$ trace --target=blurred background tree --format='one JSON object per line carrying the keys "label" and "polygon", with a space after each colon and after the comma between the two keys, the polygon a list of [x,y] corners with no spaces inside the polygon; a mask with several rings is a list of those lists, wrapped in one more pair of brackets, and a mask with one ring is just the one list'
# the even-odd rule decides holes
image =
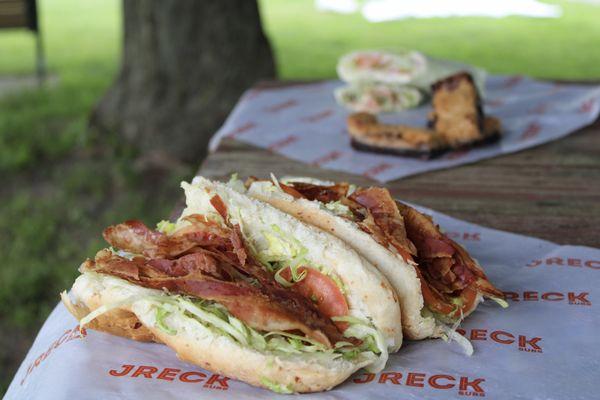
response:
{"label": "blurred background tree", "polygon": [[243,91],[257,81],[275,76],[275,68],[270,46],[263,32],[256,1],[237,0],[204,1],[156,0],[131,0],[123,2],[124,46],[120,71],[117,79],[95,108],[91,118],[91,126],[106,132],[113,132],[145,153],[163,153],[178,160],[197,161],[202,157],[210,137],[219,127]]}
{"label": "blurred background tree", "polygon": [[[150,225],[168,216],[176,200],[180,198],[179,181],[190,178],[198,165],[207,138],[245,87],[273,71],[265,42],[252,50],[247,36],[261,38],[255,1],[237,1],[244,11],[231,11],[233,1],[157,2],[155,6],[172,15],[156,16],[155,21],[172,21],[183,8],[191,13],[204,12],[203,16],[189,15],[190,21],[199,18],[198,26],[188,26],[185,31],[160,34],[144,28],[144,40],[167,38],[149,50],[162,52],[133,62],[160,63],[139,75],[150,80],[173,79],[174,89],[159,82],[146,90],[129,81],[118,87],[124,69],[119,67],[128,56],[122,33],[124,8],[135,7],[133,15],[154,1],[127,0],[125,5],[119,0],[39,0],[40,14],[50,76],[47,87],[10,94],[5,88],[13,81],[34,74],[35,43],[26,31],[0,31],[0,174],[3,183],[0,187],[0,373],[0,394],[4,391],[45,318],[58,301],[58,293],[71,285],[80,262],[104,245],[100,235],[104,226],[130,218],[138,218]],[[552,1],[563,8],[563,17],[550,19],[512,17],[499,19],[481,18],[413,19],[372,24],[356,13],[345,15],[316,12],[313,0],[259,0],[262,25],[274,51],[278,79],[334,79],[337,57],[356,48],[414,48],[434,56],[476,64],[495,74],[519,73],[542,78],[599,80],[600,7],[591,2]],[[146,150],[159,147],[171,131],[170,117],[179,134],[194,136],[183,156],[191,162],[179,162],[171,156],[166,163],[148,161]],[[161,129],[146,137],[142,132],[151,105],[162,107],[152,125]],[[95,108],[94,126],[101,129],[88,130],[89,118]],[[127,120],[138,125],[129,132],[124,126]],[[119,110],[114,109],[120,101],[132,103]],[[201,57],[211,53],[215,64]],[[139,18],[154,15],[149,8]],[[186,59],[188,46],[191,61],[176,65]],[[247,64],[253,71],[242,77]],[[248,26],[239,21],[247,17]],[[193,75],[187,87],[188,73]],[[135,98],[144,105],[133,104]]]}

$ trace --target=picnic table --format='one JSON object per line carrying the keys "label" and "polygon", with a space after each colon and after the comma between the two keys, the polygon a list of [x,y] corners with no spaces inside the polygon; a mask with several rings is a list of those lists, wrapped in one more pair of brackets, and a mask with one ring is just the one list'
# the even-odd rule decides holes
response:
{"label": "picnic table", "polygon": [[[212,179],[227,180],[232,173],[238,172],[242,178],[251,175],[265,178],[272,172],[280,176],[286,175],[307,176],[337,181],[347,181],[361,186],[378,185],[387,187],[396,198],[431,208],[457,218],[496,229],[537,237],[561,244],[573,244],[600,247],[600,119],[593,124],[563,139],[519,152],[449,169],[430,172],[381,184],[364,177],[325,169],[295,161],[262,149],[231,139],[224,139],[217,150],[209,154],[196,173]],[[263,82],[256,87],[284,86],[299,83]]]}

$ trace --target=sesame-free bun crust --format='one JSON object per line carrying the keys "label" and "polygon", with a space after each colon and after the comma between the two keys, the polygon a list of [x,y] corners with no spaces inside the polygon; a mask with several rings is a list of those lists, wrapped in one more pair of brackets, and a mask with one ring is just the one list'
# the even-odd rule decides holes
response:
{"label": "sesame-free bun crust", "polygon": [[[178,314],[170,314],[165,320],[172,327],[176,328],[176,334],[170,335],[155,327],[155,310],[151,302],[142,299],[131,304],[108,312],[99,317],[87,327],[132,339],[145,341],[150,340],[163,343],[175,351],[180,359],[216,373],[246,382],[255,386],[264,387],[262,379],[277,383],[295,392],[312,392],[328,390],[346,380],[353,372],[370,363],[373,359],[365,358],[349,361],[343,359],[285,356],[262,352],[242,346],[228,337],[217,334],[191,318]],[[78,319],[99,307],[129,298],[133,295],[160,294],[160,291],[143,288],[120,279],[102,274],[84,273],[76,281],[69,296],[63,296],[63,302],[67,308]],[[149,336],[139,335],[142,331]]]}

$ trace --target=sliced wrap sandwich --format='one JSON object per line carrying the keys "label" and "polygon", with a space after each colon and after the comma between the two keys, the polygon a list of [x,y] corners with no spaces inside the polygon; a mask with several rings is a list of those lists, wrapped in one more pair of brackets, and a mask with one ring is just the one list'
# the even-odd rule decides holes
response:
{"label": "sliced wrap sandwich", "polygon": [[452,338],[465,345],[467,352],[472,352],[470,345],[451,328],[475,310],[478,304],[486,297],[497,300],[501,305],[505,305],[503,293],[490,283],[480,265],[469,255],[465,249],[443,233],[430,217],[405,204],[394,200],[387,189],[375,187],[361,188],[345,183],[324,182],[308,178],[289,178],[278,181],[273,177],[272,181],[249,179],[246,183],[248,194],[272,205],[300,219],[342,239],[375,265],[389,280],[397,291],[402,311],[402,328],[406,337],[413,340],[435,337]]}
{"label": "sliced wrap sandwich", "polygon": [[162,221],[154,231],[139,221],[129,221],[109,227],[104,232],[104,237],[111,247],[102,250],[81,265],[80,273],[69,294],[62,293],[63,302],[80,321],[80,326],[138,340],[163,343],[172,348],[181,359],[218,373],[279,392],[311,392],[330,389],[362,367],[379,372],[385,365],[389,351],[397,351],[402,341],[399,304],[392,287],[378,270],[344,242],[269,205],[237,191],[234,187],[197,177],[191,184],[183,183],[187,206],[176,223]]}

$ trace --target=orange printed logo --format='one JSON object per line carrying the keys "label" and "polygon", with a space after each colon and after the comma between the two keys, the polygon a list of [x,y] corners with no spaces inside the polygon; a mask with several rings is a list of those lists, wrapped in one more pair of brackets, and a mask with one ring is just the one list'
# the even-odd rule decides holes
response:
{"label": "orange printed logo", "polygon": [[281,149],[293,143],[297,142],[299,138],[295,135],[294,136],[293,134],[288,136],[269,145],[268,148],[269,150],[273,151]]}
{"label": "orange printed logo", "polygon": [[445,232],[446,236],[452,239],[467,241],[480,241],[481,237],[479,232],[459,232],[453,231],[451,232]]}
{"label": "orange printed logo", "polygon": [[124,377],[135,378],[142,377],[147,379],[151,379],[167,381],[176,381],[187,383],[202,383],[203,388],[221,390],[229,390],[228,384],[229,378],[216,374],[212,374],[209,376],[205,373],[198,371],[186,371],[176,368],[160,368],[153,366],[124,364],[117,369],[112,369],[107,372],[111,377]]}
{"label": "orange printed logo", "polygon": [[334,110],[328,109],[313,115],[307,116],[300,119],[303,121],[313,123],[326,118],[332,115]]}
{"label": "orange printed logo", "polygon": [[503,85],[504,88],[511,88],[516,86],[523,81],[523,76],[512,76],[507,78]]}
{"label": "orange printed logo", "polygon": [[284,102],[273,105],[269,107],[265,108],[265,111],[275,113],[285,109],[288,108],[292,107],[298,104],[296,100],[292,99],[291,99]]}
{"label": "orange printed logo", "polygon": [[365,177],[372,178],[393,167],[392,166],[392,165],[388,163],[382,163],[366,170],[363,174]]}
{"label": "orange printed logo", "polygon": [[524,335],[515,335],[509,332],[498,330],[490,331],[487,329],[474,329],[466,330],[459,328],[456,331],[467,338],[472,341],[491,341],[498,344],[516,346],[519,351],[535,353],[543,353],[542,348],[540,343],[543,339],[540,337],[528,337]]}
{"label": "orange printed logo", "polygon": [[523,132],[520,137],[520,140],[526,140],[531,139],[537,136],[541,131],[542,127],[539,122],[535,121],[534,121],[527,125],[527,126]]}
{"label": "orange printed logo", "polygon": [[559,292],[543,292],[541,293],[537,291],[525,291],[521,292],[504,292],[507,300],[517,302],[521,301],[524,302],[529,302],[533,301],[537,302],[541,301],[546,302],[566,302],[572,305],[578,305],[591,306],[592,302],[588,299],[589,292],[569,292],[565,293]]}
{"label": "orange printed logo", "polygon": [[341,151],[334,150],[314,160],[311,164],[315,166],[319,166],[336,160],[340,158],[344,153],[340,152]]}
{"label": "orange printed logo", "polygon": [[552,266],[563,267],[588,268],[590,269],[600,270],[600,260],[588,260],[576,258],[552,257],[550,258],[533,260],[526,265],[527,267],[534,268],[541,266],[554,267]]}
{"label": "orange printed logo", "polygon": [[37,357],[34,362],[31,363],[28,368],[25,377],[21,380],[20,385],[23,385],[28,376],[43,362],[47,359],[52,352],[63,344],[75,339],[79,339],[85,337],[86,333],[85,329],[80,329],[79,324],[73,328],[66,330],[63,334],[48,347],[48,349]]}
{"label": "orange printed logo", "polygon": [[596,101],[595,99],[589,99],[581,103],[581,104],[578,110],[579,113],[587,113],[591,112]]}
{"label": "orange printed logo", "polygon": [[234,138],[256,127],[256,124],[253,122],[249,122],[236,128],[232,130],[232,131],[225,135],[225,137],[230,138]]}
{"label": "orange printed logo", "polygon": [[363,373],[354,378],[352,382],[356,384],[366,384],[373,383],[391,385],[402,385],[410,387],[423,388],[427,387],[438,390],[448,390],[452,389],[456,391],[458,395],[484,397],[485,391],[482,385],[485,380],[484,378],[472,378],[465,376],[456,376],[445,374],[434,374],[430,375],[426,373],[416,372],[411,372],[405,373],[394,371],[385,371],[377,374],[371,373]]}

